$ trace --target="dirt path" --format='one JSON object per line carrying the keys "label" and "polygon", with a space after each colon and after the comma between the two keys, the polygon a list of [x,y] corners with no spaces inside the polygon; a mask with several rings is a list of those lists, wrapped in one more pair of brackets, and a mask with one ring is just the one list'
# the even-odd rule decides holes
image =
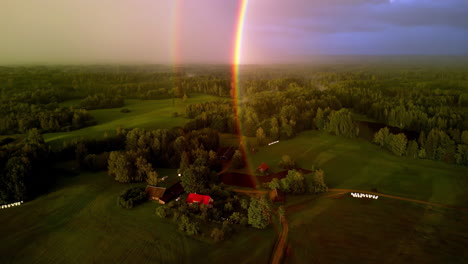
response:
{"label": "dirt path", "polygon": [[288,228],[288,223],[286,219],[286,217],[282,217],[281,220],[282,227],[282,231],[279,237],[275,246],[275,250],[273,252],[273,256],[271,260],[271,263],[275,264],[279,264],[282,258],[285,251],[286,244],[288,232],[289,226]]}

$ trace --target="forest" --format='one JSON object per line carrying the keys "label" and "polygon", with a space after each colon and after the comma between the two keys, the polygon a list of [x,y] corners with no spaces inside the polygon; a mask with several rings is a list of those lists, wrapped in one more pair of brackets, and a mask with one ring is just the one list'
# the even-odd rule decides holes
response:
{"label": "forest", "polygon": [[[362,124],[373,124],[371,141],[397,156],[407,156],[417,159],[428,159],[468,166],[468,69],[459,66],[455,67],[427,65],[419,67],[379,65],[355,66],[248,66],[242,67],[239,88],[239,116],[234,115],[232,77],[227,66],[184,66],[173,71],[165,66],[149,66],[62,66],[0,67],[0,133],[2,137],[0,172],[1,181],[0,200],[6,202],[31,198],[43,187],[40,183],[50,182],[43,171],[59,160],[75,159],[83,169],[94,170],[108,169],[110,174],[119,182],[147,181],[153,184],[158,176],[150,174],[154,167],[178,168],[188,176],[181,181],[186,189],[195,192],[209,189],[212,182],[212,172],[220,168],[215,153],[219,146],[219,133],[240,133],[244,136],[256,137],[257,142],[246,149],[254,149],[275,140],[292,138],[300,132],[308,130],[322,130],[334,135],[350,138],[361,137]],[[76,139],[53,149],[42,139],[41,133],[75,130],[96,124],[90,110],[125,106],[125,100],[132,99],[146,100],[179,98],[185,100],[195,93],[217,95],[218,101],[188,104],[185,111],[186,125],[169,130],[116,129],[114,133],[102,139]],[[241,123],[242,131],[238,131],[237,121]]]}

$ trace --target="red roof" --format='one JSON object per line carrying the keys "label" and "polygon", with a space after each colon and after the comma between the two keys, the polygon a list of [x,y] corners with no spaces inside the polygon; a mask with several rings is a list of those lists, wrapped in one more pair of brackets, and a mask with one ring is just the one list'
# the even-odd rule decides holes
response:
{"label": "red roof", "polygon": [[190,193],[188,196],[187,201],[187,203],[202,203],[208,205],[212,205],[213,203],[213,201],[210,196],[206,195],[202,195],[194,193]]}
{"label": "red roof", "polygon": [[262,163],[257,169],[264,171],[268,170],[269,167],[268,166],[266,163]]}

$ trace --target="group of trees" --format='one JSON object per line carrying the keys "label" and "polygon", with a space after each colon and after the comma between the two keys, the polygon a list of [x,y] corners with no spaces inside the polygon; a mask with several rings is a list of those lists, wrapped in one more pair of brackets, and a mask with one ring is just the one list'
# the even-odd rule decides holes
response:
{"label": "group of trees", "polygon": [[460,133],[455,130],[450,130],[451,133],[448,134],[442,130],[438,129],[433,129],[426,135],[426,133],[422,132],[417,140],[408,140],[404,133],[392,134],[387,127],[386,127],[379,130],[374,136],[374,142],[380,146],[387,149],[396,155],[401,156],[405,155],[414,158],[428,159],[444,161],[450,163],[454,163],[462,165],[468,165],[468,131],[464,131]]}
{"label": "group of trees", "polygon": [[324,171],[319,169],[314,171],[311,178],[308,182],[304,176],[300,171],[296,170],[289,170],[287,176],[282,179],[275,178],[267,184],[267,187],[273,190],[276,189],[280,190],[286,193],[298,194],[302,194],[307,192],[312,193],[316,193],[327,192],[328,188],[325,183],[324,178]]}
{"label": "group of trees", "polygon": [[179,167],[179,172],[183,175],[181,179],[186,191],[200,192],[206,188],[211,182],[209,179],[212,170],[216,170],[220,168],[220,162],[216,152],[219,146],[219,137],[218,133],[211,129],[187,132],[181,129],[170,129],[172,130],[161,129],[148,131],[136,128],[128,131],[123,129],[117,132],[117,137],[124,138],[125,150],[115,150],[110,152],[108,162],[108,173],[117,181],[125,183],[146,181],[150,184],[156,185],[157,181],[157,174],[154,170],[155,166],[162,167],[170,167],[175,168]]}
{"label": "group of trees", "polygon": [[42,132],[49,132],[68,131],[96,124],[89,112],[83,109],[68,108],[64,107],[59,107],[53,104],[49,105],[31,105],[26,103],[6,102],[0,102],[0,134],[6,134],[25,133],[29,130],[35,128],[39,129]]}
{"label": "group of trees", "polygon": [[116,95],[106,95],[101,93],[99,94],[89,95],[85,98],[79,103],[79,107],[89,110],[93,109],[114,108],[123,107],[124,105],[124,99],[122,96]]}
{"label": "group of trees", "polygon": [[[184,200],[178,201],[171,201],[165,206],[160,206],[156,208],[156,215],[162,218],[170,218],[178,224],[179,230],[188,234],[209,237],[218,242],[228,238],[236,227],[238,225],[246,226],[249,222],[250,214],[250,208],[255,202],[249,200],[238,196],[231,191],[225,189],[218,185],[212,184],[203,192],[215,200],[213,206],[214,207],[210,208],[203,204],[187,204]],[[215,226],[211,231],[203,232],[207,228],[201,228],[202,225],[211,222]]]}
{"label": "group of trees", "polygon": [[0,203],[3,204],[25,200],[28,200],[40,193],[50,184],[53,173],[49,165],[49,147],[45,144],[43,139],[37,129],[32,129],[20,143],[3,146],[0,147]]}

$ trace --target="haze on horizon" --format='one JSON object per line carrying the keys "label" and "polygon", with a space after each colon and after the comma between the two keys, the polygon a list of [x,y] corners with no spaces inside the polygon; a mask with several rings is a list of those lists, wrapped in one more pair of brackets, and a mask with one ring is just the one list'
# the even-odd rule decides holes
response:
{"label": "haze on horizon", "polygon": [[[42,0],[5,0],[0,3],[0,64],[74,64],[109,63],[231,63],[238,10],[241,1],[199,0],[174,1],[128,0]],[[289,1],[273,0],[250,0],[246,14],[241,63],[295,62],[319,55],[402,55],[409,54],[432,55],[468,55],[468,0],[293,0]]]}

